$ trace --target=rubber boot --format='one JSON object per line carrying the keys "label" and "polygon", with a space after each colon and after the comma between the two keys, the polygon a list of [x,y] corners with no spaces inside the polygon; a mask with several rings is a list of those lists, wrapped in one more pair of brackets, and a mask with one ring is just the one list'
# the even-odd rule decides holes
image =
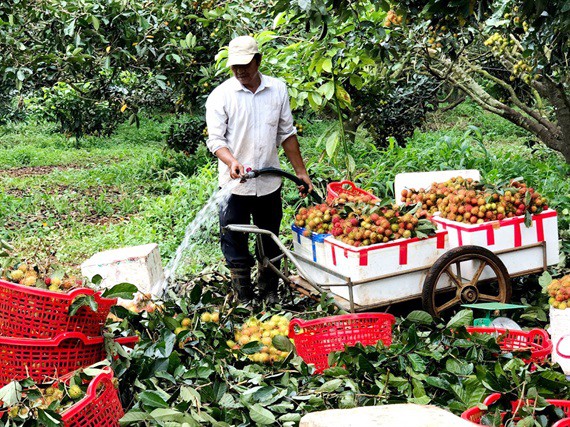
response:
{"label": "rubber boot", "polygon": [[231,268],[230,270],[232,286],[235,291],[237,295],[238,300],[242,303],[246,304],[252,301],[255,297],[252,286],[251,277],[251,273],[250,268]]}
{"label": "rubber boot", "polygon": [[258,265],[258,287],[260,299],[265,300],[266,304],[271,306],[277,304],[279,300],[277,289],[278,290],[279,277],[269,268]]}

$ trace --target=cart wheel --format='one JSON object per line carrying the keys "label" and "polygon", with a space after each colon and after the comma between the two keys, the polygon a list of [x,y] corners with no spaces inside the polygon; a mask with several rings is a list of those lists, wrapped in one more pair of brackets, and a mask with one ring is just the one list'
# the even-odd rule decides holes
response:
{"label": "cart wheel", "polygon": [[502,261],[488,249],[472,245],[453,248],[440,257],[428,271],[424,284],[422,294],[422,302],[425,310],[434,316],[440,317],[443,312],[459,304],[469,304],[482,301],[489,302],[499,302],[504,303],[510,300],[512,291],[509,274]]}

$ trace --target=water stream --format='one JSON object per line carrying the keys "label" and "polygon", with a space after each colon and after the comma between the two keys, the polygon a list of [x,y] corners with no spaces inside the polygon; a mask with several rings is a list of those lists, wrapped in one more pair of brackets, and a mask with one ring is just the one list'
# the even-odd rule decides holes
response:
{"label": "water stream", "polygon": [[168,287],[170,281],[174,279],[176,271],[182,261],[184,252],[193,244],[192,238],[200,229],[203,226],[217,218],[218,207],[222,207],[226,205],[233,190],[240,182],[237,178],[229,182],[219,190],[215,191],[195,217],[186,228],[184,238],[176,250],[174,255],[168,263],[164,270],[164,279],[153,286],[153,295],[163,296]]}

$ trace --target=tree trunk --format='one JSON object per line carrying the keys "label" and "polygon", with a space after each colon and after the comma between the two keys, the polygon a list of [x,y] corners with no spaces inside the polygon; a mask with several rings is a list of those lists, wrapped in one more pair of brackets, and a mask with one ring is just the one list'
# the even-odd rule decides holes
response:
{"label": "tree trunk", "polygon": [[[511,99],[520,109],[515,109],[491,96],[474,78],[473,74],[457,64],[452,64],[450,60],[445,58],[436,58],[430,57],[429,71],[440,79],[444,79],[471,98],[485,110],[500,116],[535,135],[548,147],[562,154],[566,162],[570,164],[570,102],[562,85],[557,85],[553,82],[537,83],[535,87],[546,96],[555,108],[557,122],[552,121],[527,105],[522,104],[513,93]],[[478,71],[474,66],[471,71]],[[508,85],[501,81],[502,86]]]}

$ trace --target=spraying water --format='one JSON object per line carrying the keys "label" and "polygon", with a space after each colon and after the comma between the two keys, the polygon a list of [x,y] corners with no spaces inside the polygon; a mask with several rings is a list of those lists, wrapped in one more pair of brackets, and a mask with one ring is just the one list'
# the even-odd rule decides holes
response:
{"label": "spraying water", "polygon": [[233,190],[240,182],[238,179],[228,182],[224,187],[213,193],[202,209],[198,213],[194,219],[186,228],[184,238],[164,270],[164,279],[153,286],[153,294],[160,296],[164,294],[170,281],[174,278],[175,273],[182,259],[183,253],[191,244],[191,240],[193,236],[205,223],[213,218],[217,218],[216,213],[219,207],[223,208],[226,205]]}

